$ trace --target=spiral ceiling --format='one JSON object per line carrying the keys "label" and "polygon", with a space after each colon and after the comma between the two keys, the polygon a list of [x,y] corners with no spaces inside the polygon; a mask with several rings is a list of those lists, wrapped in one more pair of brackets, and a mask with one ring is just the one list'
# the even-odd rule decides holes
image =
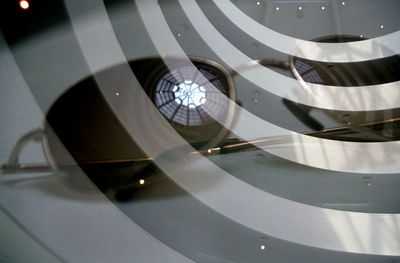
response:
{"label": "spiral ceiling", "polygon": [[[400,2],[392,0],[352,1],[317,1],[157,0],[83,1],[67,0],[41,3],[32,0],[4,4],[0,42],[2,65],[0,79],[5,85],[2,95],[4,126],[3,172],[0,178],[0,205],[6,234],[2,241],[8,242],[13,249],[0,249],[13,263],[33,251],[35,260],[55,262],[338,262],[396,262],[400,260],[400,125],[400,18]],[[39,157],[27,148],[28,162],[12,153],[24,153],[19,146],[12,148],[11,142],[22,146],[38,132],[18,138],[34,125],[39,126]],[[47,170],[31,169],[30,159],[47,161]]]}

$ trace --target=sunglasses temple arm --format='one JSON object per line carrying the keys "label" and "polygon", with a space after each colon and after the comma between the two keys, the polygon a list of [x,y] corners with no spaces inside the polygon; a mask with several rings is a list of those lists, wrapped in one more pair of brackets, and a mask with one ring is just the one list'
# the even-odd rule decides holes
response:
{"label": "sunglasses temple arm", "polygon": [[[7,164],[2,166],[2,173],[31,172],[45,172],[52,171],[52,168],[47,164],[23,164],[19,163],[19,155],[21,151],[29,142],[36,141],[42,141],[44,132],[41,128],[37,128],[24,135],[18,140],[11,153]],[[290,142],[291,135],[285,135],[281,136],[267,137],[255,140],[243,141],[236,139],[227,140],[217,147],[204,150],[200,150],[189,153],[190,154],[200,154],[204,155],[223,154],[237,152],[245,150],[249,150],[267,146],[278,145],[284,143]],[[307,133],[303,134],[306,135],[320,138],[331,139],[337,136],[341,136],[356,133],[362,133],[367,134],[376,141],[387,141],[390,139],[382,135],[372,134],[369,127],[376,125],[381,125],[387,123],[400,121],[400,117],[381,121],[365,123],[354,126],[348,126],[326,129],[319,131]],[[79,164],[83,166],[116,166],[139,165],[144,165],[152,163],[155,158],[149,157],[138,159],[126,159],[106,160],[90,161]]]}
{"label": "sunglasses temple arm", "polygon": [[3,173],[13,173],[23,171],[33,171],[37,172],[46,171],[50,171],[51,169],[48,164],[24,164],[20,163],[19,158],[21,152],[26,145],[32,142],[38,142],[42,141],[44,134],[43,129],[39,127],[32,130],[28,132],[18,139],[18,140],[13,148],[8,160],[7,164],[5,164],[1,167]]}

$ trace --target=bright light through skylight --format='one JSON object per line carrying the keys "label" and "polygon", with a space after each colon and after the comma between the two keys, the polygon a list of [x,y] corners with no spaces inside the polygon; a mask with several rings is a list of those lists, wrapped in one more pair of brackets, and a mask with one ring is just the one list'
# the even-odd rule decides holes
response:
{"label": "bright light through skylight", "polygon": [[178,86],[174,86],[173,90],[175,97],[175,102],[182,105],[190,108],[194,108],[204,104],[206,101],[206,91],[204,87],[197,84],[189,80],[185,80],[184,82],[179,84]]}

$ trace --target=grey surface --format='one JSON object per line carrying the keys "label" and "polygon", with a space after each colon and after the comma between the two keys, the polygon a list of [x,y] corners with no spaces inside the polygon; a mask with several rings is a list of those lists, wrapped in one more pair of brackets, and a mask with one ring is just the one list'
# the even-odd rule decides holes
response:
{"label": "grey surface", "polygon": [[[20,71],[1,34],[0,36],[0,62],[1,60],[0,75],[1,90],[0,101],[0,119],[3,123],[0,126],[0,155],[0,164],[6,162],[13,147],[18,138],[31,129],[38,127],[43,119],[43,115]],[[36,161],[43,160],[40,146],[26,148],[24,155],[32,161]]]}
{"label": "grey surface", "polygon": [[59,259],[53,255],[24,230],[24,229],[6,214],[2,211],[0,211],[0,262],[5,263],[16,263],[25,262],[29,257],[29,262],[38,263],[50,263],[63,262]]}

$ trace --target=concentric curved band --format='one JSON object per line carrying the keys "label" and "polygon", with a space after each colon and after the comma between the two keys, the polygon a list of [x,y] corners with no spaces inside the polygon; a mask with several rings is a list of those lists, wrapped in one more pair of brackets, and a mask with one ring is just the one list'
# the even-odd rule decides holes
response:
{"label": "concentric curved band", "polygon": [[216,5],[230,21],[253,38],[266,45],[274,49],[284,53],[312,60],[330,62],[352,62],[363,61],[382,58],[398,54],[400,53],[400,33],[399,31],[376,38],[362,41],[343,43],[318,43],[295,38],[279,33],[260,24],[249,17],[238,8],[229,0],[213,0]]}
{"label": "concentric curved band", "polygon": [[[125,81],[121,91],[127,97],[119,96],[117,100],[111,93],[106,90],[101,80],[97,80],[110,106],[141,148],[149,154],[156,154],[160,156],[155,161],[164,172],[185,189],[205,204],[231,219],[241,224],[276,237],[311,246],[347,252],[386,255],[400,255],[399,228],[397,224],[400,215],[374,214],[365,214],[349,212],[344,212],[318,208],[294,202],[265,193],[234,178],[203,157],[193,157],[185,154],[187,150],[194,150],[186,144],[185,151],[174,152],[168,151],[178,145],[185,145],[184,141],[175,132],[152,105],[132,74],[127,64]],[[165,30],[169,31],[165,24],[156,24],[164,19],[156,1],[139,0],[136,5],[147,27],[153,27],[152,30]],[[74,29],[88,63],[94,65],[98,63],[86,50],[91,45],[93,40],[88,37],[89,29],[75,26]],[[102,55],[104,48],[121,49],[109,25],[102,32],[106,42],[104,46],[97,47],[93,54]],[[150,141],[142,135],[144,131],[148,131],[163,128],[167,141]],[[103,22],[108,22],[107,16],[104,9],[98,14]],[[205,191],[201,186],[205,184],[212,186]],[[145,112],[149,114],[145,117],[134,113]],[[137,104],[130,101],[132,97],[137,98]],[[168,41],[164,44],[168,48],[173,42]],[[156,17],[157,21],[147,24]],[[143,126],[135,125],[138,120]],[[159,155],[168,150],[167,155]],[[238,191],[245,194],[237,195]],[[151,36],[155,32],[150,31]]]}

